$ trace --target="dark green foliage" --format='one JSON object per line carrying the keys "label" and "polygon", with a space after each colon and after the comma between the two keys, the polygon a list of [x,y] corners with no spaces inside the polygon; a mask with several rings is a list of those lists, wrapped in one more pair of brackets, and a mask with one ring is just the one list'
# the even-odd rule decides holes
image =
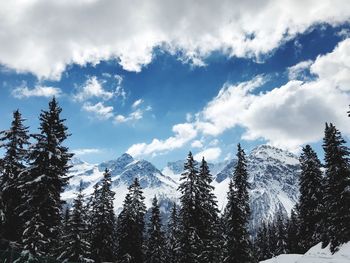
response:
{"label": "dark green foliage", "polygon": [[5,150],[5,154],[1,161],[1,166],[0,170],[1,174],[0,185],[2,201],[2,231],[1,233],[4,238],[11,241],[19,242],[23,231],[23,223],[18,215],[18,208],[21,204],[20,179],[21,175],[25,169],[26,160],[28,156],[27,147],[29,143],[28,127],[23,126],[24,120],[17,109],[13,114],[13,121],[9,130],[0,132],[0,147]]}
{"label": "dark green foliage", "polygon": [[178,189],[179,189],[181,195],[180,199],[181,205],[179,213],[180,217],[180,262],[191,262],[196,263],[201,252],[202,243],[199,236],[197,225],[200,216],[197,212],[198,205],[197,199],[199,195],[199,191],[197,183],[198,172],[195,166],[195,162],[193,158],[191,151],[188,155],[187,160],[184,166],[184,171],[181,176],[181,183]]}
{"label": "dark green foliage", "polygon": [[294,209],[292,209],[291,212],[291,216],[289,220],[288,219],[287,230],[287,249],[288,253],[292,254],[296,254],[301,253],[299,233],[299,230],[300,226],[298,216]]}
{"label": "dark green foliage", "polygon": [[123,262],[142,263],[144,259],[143,244],[144,218],[146,210],[143,194],[139,181],[136,177],[134,181],[128,188],[129,191],[126,196],[124,201],[123,208],[122,212],[119,214],[117,224],[117,256],[118,262]]}
{"label": "dark green foliage", "polygon": [[166,251],[166,262],[169,263],[180,263],[179,251],[180,247],[180,234],[179,223],[179,219],[177,211],[177,207],[175,203],[174,203],[172,208],[171,213],[168,224],[167,230]]}
{"label": "dark green foliage", "polygon": [[249,196],[248,191],[249,187],[247,169],[247,165],[244,151],[238,143],[238,149],[237,156],[238,160],[235,168],[233,177],[229,183],[228,202],[224,214],[226,238],[224,250],[224,262],[233,263],[248,263],[252,261],[251,243],[248,231],[248,222],[250,214],[249,203]]}
{"label": "dark green foliage", "polygon": [[93,203],[92,212],[91,214],[92,220],[90,227],[91,235],[91,257],[95,262],[114,261],[115,259],[116,240],[115,233],[115,224],[116,218],[114,213],[113,202],[114,197],[115,193],[111,189],[111,184],[112,184],[110,172],[106,168],[101,184],[100,182],[100,187],[96,187],[94,195],[95,199]]}
{"label": "dark green foliage", "polygon": [[[91,262],[93,261],[89,258],[90,254],[90,246],[88,238],[88,232],[86,221],[85,209],[84,204],[84,197],[81,186],[80,187],[77,196],[74,201],[73,206],[72,214],[70,216],[68,212],[66,212],[64,223],[63,234],[62,241],[63,239],[63,245],[61,248],[61,255],[57,258],[63,262]],[[68,208],[66,211],[69,211]]]}
{"label": "dark green foliage", "polygon": [[321,239],[320,235],[321,231],[322,207],[321,209],[322,201],[322,179],[321,164],[316,154],[310,146],[306,145],[303,149],[303,151],[300,157],[301,171],[299,183],[300,189],[299,206],[298,204],[300,225],[300,244],[303,251],[305,252],[320,241]]}
{"label": "dark green foliage", "polygon": [[323,213],[325,217],[323,221],[325,234],[322,241],[325,247],[330,242],[330,248],[332,252],[335,252],[340,245],[350,240],[350,181],[349,158],[349,150],[347,146],[345,146],[345,141],[340,133],[333,124],[326,124],[325,135],[323,142],[323,146],[325,153],[325,163],[326,173],[325,184],[324,209]]}
{"label": "dark green foliage", "polygon": [[19,215],[22,222],[25,222],[22,238],[23,245],[27,259],[31,257],[34,258],[42,256],[55,256],[58,252],[58,239],[60,232],[60,228],[61,218],[60,214],[62,202],[60,196],[69,179],[67,175],[69,167],[68,162],[72,156],[63,144],[69,135],[67,132],[67,128],[64,124],[65,120],[60,118],[61,109],[54,98],[49,104],[49,109],[40,114],[40,134],[34,134],[35,144],[31,146],[29,156],[30,161],[29,167],[22,175],[20,181],[20,187],[22,199],[19,208]]}
{"label": "dark green foliage", "polygon": [[154,197],[152,204],[150,221],[147,229],[147,233],[148,239],[146,243],[146,254],[145,263],[161,263],[165,262],[165,237],[162,228],[160,213],[157,197]]}

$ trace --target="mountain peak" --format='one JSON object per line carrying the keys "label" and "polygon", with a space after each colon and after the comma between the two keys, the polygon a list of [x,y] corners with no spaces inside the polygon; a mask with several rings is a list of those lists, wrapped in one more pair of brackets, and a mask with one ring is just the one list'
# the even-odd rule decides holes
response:
{"label": "mountain peak", "polygon": [[295,165],[299,164],[299,162],[298,157],[294,154],[290,152],[273,146],[267,145],[260,145],[258,146],[252,150],[249,156],[255,158],[267,160],[271,159],[279,161],[283,163],[291,165]]}
{"label": "mountain peak", "polygon": [[118,159],[116,160],[124,163],[129,163],[133,161],[134,161],[134,159],[131,155],[127,153],[123,153],[120,157],[116,158]]}

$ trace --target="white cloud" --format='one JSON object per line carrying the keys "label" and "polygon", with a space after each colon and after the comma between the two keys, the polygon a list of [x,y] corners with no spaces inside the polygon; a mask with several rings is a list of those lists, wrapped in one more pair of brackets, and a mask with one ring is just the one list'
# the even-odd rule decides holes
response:
{"label": "white cloud", "polygon": [[263,138],[273,145],[295,151],[304,143],[316,142],[322,138],[325,122],[333,122],[343,133],[350,134],[350,123],[346,113],[350,99],[350,38],[340,43],[333,52],[319,57],[309,66],[309,70],[316,76],[314,80],[304,81],[291,80],[284,85],[264,93],[257,93],[256,90],[262,82],[260,77],[238,85],[224,86],[219,93],[202,111],[196,127],[204,133],[216,136],[229,129],[239,125],[246,129],[242,139],[251,140]]}
{"label": "white cloud", "polygon": [[109,91],[104,90],[103,85],[102,87],[102,82],[98,80],[96,76],[95,76],[88,78],[86,82],[83,86],[79,88],[78,93],[74,95],[74,99],[81,102],[81,101],[85,101],[91,98],[101,98],[105,100],[109,100],[113,97],[114,93]]}
{"label": "white cloud", "polygon": [[55,87],[41,86],[35,86],[35,87],[31,89],[26,86],[27,85],[23,85],[21,86],[16,88],[12,91],[12,95],[16,98],[20,99],[24,98],[35,97],[49,97],[58,96],[62,93],[61,89]]}
{"label": "white cloud", "polygon": [[188,123],[184,123],[182,124],[178,124],[172,127],[172,131],[174,132],[174,136],[172,136],[164,140],[154,139],[150,144],[142,143],[132,145],[127,151],[130,154],[135,157],[143,155],[156,155],[160,153],[167,152],[175,149],[180,148],[197,136],[197,132],[192,124]]}
{"label": "white cloud", "polygon": [[212,147],[214,148],[209,148],[202,151],[194,155],[194,159],[198,161],[202,160],[203,156],[204,157],[206,161],[210,162],[211,161],[216,161],[220,156],[222,151],[221,150],[219,147]]}
{"label": "white cloud", "polygon": [[84,103],[82,108],[86,111],[92,113],[99,119],[104,120],[109,119],[113,117],[113,106],[105,106],[103,103],[99,102],[95,104],[92,104],[88,102],[86,103]]}
{"label": "white cloud", "polygon": [[317,0],[306,0],[302,2],[293,0],[277,1],[279,0],[261,1],[256,0],[244,1],[223,0],[219,2],[206,0],[200,2],[181,0],[175,2],[159,0],[147,1],[136,0],[132,2],[119,0],[113,1],[86,0],[74,1],[0,1],[0,33],[0,44],[0,63],[7,67],[20,71],[29,71],[40,77],[47,78],[58,78],[68,65],[73,63],[84,65],[89,62],[95,64],[102,60],[116,58],[125,70],[139,71],[152,61],[154,47],[160,47],[169,51],[173,54],[181,54],[182,60],[198,65],[204,65],[203,59],[213,51],[220,50],[229,56],[252,57],[259,59],[261,55],[269,53],[286,40],[318,23],[328,23],[334,25],[348,21],[350,16],[350,2],[346,0],[326,0],[321,3]]}
{"label": "white cloud", "polygon": [[310,60],[306,60],[308,61],[303,61],[295,65],[288,68],[288,76],[290,80],[298,79],[302,79],[301,80],[305,79],[305,75],[304,74],[306,70],[309,70],[310,66],[313,62]]}
{"label": "white cloud", "polygon": [[[195,120],[191,123],[177,124],[189,127],[192,132],[183,137],[187,140],[178,140],[184,136],[180,136],[175,130],[175,135],[163,141],[155,139],[149,144],[142,143],[131,146],[128,151],[138,154],[152,154],[167,150],[171,150],[183,147],[186,143],[200,135],[217,137],[227,130],[240,126],[246,129],[241,139],[250,140],[263,139],[272,145],[293,151],[298,151],[303,144],[319,141],[323,136],[325,122],[333,122],[345,135],[350,135],[350,122],[347,116],[348,105],[350,100],[350,38],[343,41],[330,53],[319,57],[312,63],[307,63],[301,67],[308,70],[316,76],[308,81],[290,80],[284,85],[265,92],[258,93],[258,89],[269,79],[263,76],[258,76],[249,81],[235,85],[225,84],[216,97],[211,100],[203,109],[195,115]],[[179,141],[182,143],[171,143]]]}
{"label": "white cloud", "polygon": [[78,148],[80,149],[76,149],[72,151],[75,155],[79,155],[79,156],[91,154],[96,154],[101,153],[101,149],[93,148]]}
{"label": "white cloud", "polygon": [[191,143],[191,147],[194,148],[202,148],[203,147],[203,143],[199,140],[195,140]]}
{"label": "white cloud", "polygon": [[143,103],[143,100],[141,99],[136,100],[132,105],[132,108],[137,108],[139,106]]}

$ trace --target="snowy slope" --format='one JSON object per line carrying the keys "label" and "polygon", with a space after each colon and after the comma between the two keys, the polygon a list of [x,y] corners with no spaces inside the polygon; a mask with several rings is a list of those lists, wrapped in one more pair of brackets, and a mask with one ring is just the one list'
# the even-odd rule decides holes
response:
{"label": "snowy slope", "polygon": [[[252,215],[251,226],[254,230],[259,225],[261,220],[271,220],[280,209],[283,213],[289,214],[291,210],[296,203],[299,195],[298,179],[298,175],[300,171],[298,157],[289,152],[267,145],[261,145],[252,150],[247,156],[249,179],[251,185],[250,194],[250,204]],[[216,177],[215,188],[215,192],[218,198],[219,208],[223,208],[226,203],[226,194],[230,177],[233,173],[236,160],[232,160]]]}
{"label": "snowy slope", "polygon": [[266,260],[259,263],[350,263],[350,241],[349,243],[344,244],[340,247],[339,251],[332,255],[328,247],[321,249],[321,243],[313,247],[307,252],[303,255],[292,254],[280,255],[271,259]]}
{"label": "snowy slope", "polygon": [[102,179],[104,171],[107,167],[110,171],[112,176],[112,190],[116,193],[115,198],[114,205],[117,211],[120,211],[126,194],[128,186],[132,183],[136,176],[139,180],[144,192],[145,200],[147,206],[150,206],[152,198],[156,195],[161,199],[165,200],[166,199],[177,200],[177,183],[169,177],[164,175],[154,166],[151,163],[144,160],[136,160],[128,154],[123,154],[119,158],[96,165],[86,163],[75,158],[72,163],[73,166],[70,173],[71,177],[69,184],[62,196],[63,199],[69,201],[73,199],[81,181],[84,187],[84,192],[87,196],[93,192],[93,186]]}
{"label": "snowy slope", "polygon": [[[123,154],[119,158],[99,164],[89,164],[76,158],[72,159],[71,179],[69,184],[62,196],[64,200],[70,200],[75,197],[75,193],[82,180],[85,194],[91,194],[93,191],[93,186],[100,181],[103,175],[103,171],[107,168],[111,171],[113,184],[112,187],[116,194],[115,205],[116,210],[120,210],[128,187],[135,177],[138,177],[143,188],[146,199],[146,204],[149,208],[152,199],[155,194],[162,200],[164,210],[169,206],[169,201],[178,201],[179,194],[177,191],[180,175],[183,170],[184,161],[169,162],[165,168],[161,171],[149,162],[144,160],[136,160],[128,154]],[[256,148],[247,156],[249,177],[252,187],[250,191],[252,216],[251,227],[254,228],[261,220],[270,219],[280,208],[288,214],[296,202],[298,195],[297,176],[299,169],[297,157],[290,153],[273,147],[263,145]],[[210,169],[215,179],[213,183],[220,208],[222,210],[226,203],[226,196],[228,189],[228,183],[233,171],[236,160],[234,159],[230,161],[214,164],[209,164]]]}

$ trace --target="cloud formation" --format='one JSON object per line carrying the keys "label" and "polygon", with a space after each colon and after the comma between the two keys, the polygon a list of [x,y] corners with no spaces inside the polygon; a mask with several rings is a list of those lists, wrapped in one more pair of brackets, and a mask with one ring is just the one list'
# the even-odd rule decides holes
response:
{"label": "cloud formation", "polygon": [[[245,128],[241,139],[248,140],[264,139],[271,145],[297,152],[302,144],[316,142],[323,138],[324,122],[333,122],[345,135],[350,135],[350,121],[346,114],[350,98],[350,37],[339,43],[332,52],[322,56],[318,56],[315,61],[298,64],[293,67],[293,78],[283,85],[262,93],[257,91],[269,78],[262,76],[257,76],[249,81],[233,85],[226,83],[219,92],[196,116],[194,120],[189,119],[187,123],[176,125],[185,125],[193,131],[184,143],[172,145],[169,150],[179,148],[199,135],[217,137],[228,130],[238,126]],[[162,141],[155,139],[149,144],[144,143],[135,145],[130,148],[139,154],[154,154],[167,148],[168,140],[174,140],[175,136]],[[298,80],[298,74],[303,74],[303,70],[308,70],[316,77],[304,81]],[[196,140],[192,142],[192,148],[198,144]]]}
{"label": "cloud formation", "polygon": [[114,95],[114,93],[110,91],[105,90],[103,87],[103,82],[98,80],[96,76],[91,76],[93,77],[88,78],[83,86],[79,88],[77,93],[73,96],[76,101],[85,101],[92,98],[100,98],[104,100],[108,100],[112,98]]}
{"label": "cloud formation", "polygon": [[91,102],[86,102],[85,104],[84,102],[82,109],[86,111],[87,112],[93,113],[98,119],[102,120],[106,120],[112,118],[114,114],[113,115],[113,110],[114,110],[113,106],[106,106],[101,102],[99,102],[95,104],[89,103]]}
{"label": "cloud formation", "polygon": [[75,63],[81,65],[115,58],[124,69],[132,71],[140,71],[143,66],[149,64],[153,58],[153,48],[158,47],[180,56],[182,61],[204,66],[203,58],[212,52],[219,50],[230,56],[259,58],[275,49],[286,40],[318,23],[327,23],[334,25],[348,21],[350,17],[350,2],[346,0],[326,0],[321,3],[317,0],[306,0],[302,2],[291,0],[280,1],[276,0],[256,0],[240,1],[224,0],[219,3],[211,0],[195,1],[180,0],[175,2],[162,0],[140,1],[105,0],[49,1],[44,0],[30,1],[12,0],[14,1],[1,1],[0,6],[0,43],[0,64],[20,72],[30,72],[41,78],[58,79],[69,64]]}
{"label": "cloud formation", "polygon": [[194,159],[198,161],[201,161],[203,157],[204,157],[206,161],[211,162],[211,161],[215,161],[220,157],[221,153],[221,149],[218,147],[212,147],[214,148],[209,148],[202,151],[194,155]]}
{"label": "cloud formation", "polygon": [[174,136],[170,137],[165,140],[154,139],[150,144],[142,143],[135,144],[130,147],[126,152],[130,154],[135,157],[145,155],[155,155],[173,150],[179,148],[183,146],[197,136],[197,132],[192,124],[186,123],[181,124],[173,125],[172,131],[174,132]]}
{"label": "cloud formation", "polygon": [[33,88],[29,88],[25,85],[22,85],[12,90],[12,96],[19,99],[34,97],[49,97],[58,96],[62,94],[62,90],[56,87],[42,86],[38,85]]}

